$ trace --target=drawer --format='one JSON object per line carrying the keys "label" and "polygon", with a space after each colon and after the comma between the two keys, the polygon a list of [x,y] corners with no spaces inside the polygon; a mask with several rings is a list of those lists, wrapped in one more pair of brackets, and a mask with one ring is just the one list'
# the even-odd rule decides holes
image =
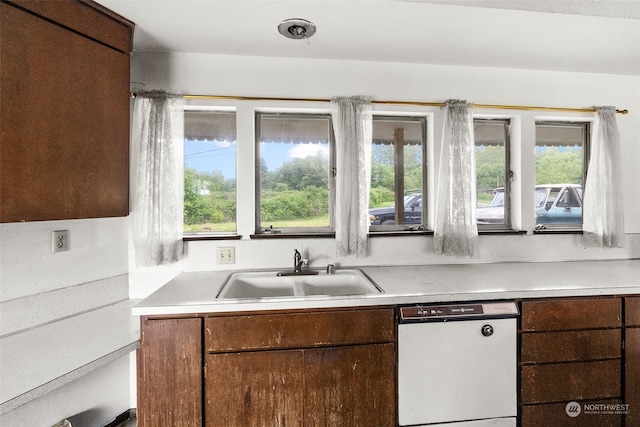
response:
{"label": "drawer", "polygon": [[534,331],[555,331],[621,327],[621,299],[616,297],[608,298],[595,298],[561,299],[530,301],[523,301],[521,307],[521,327],[523,332]]}
{"label": "drawer", "polygon": [[625,322],[626,326],[640,326],[640,297],[625,297]]}
{"label": "drawer", "polygon": [[521,366],[521,399],[523,404],[546,403],[565,401],[577,401],[595,399],[617,398],[621,397],[621,360],[608,360],[604,361],[580,362],[539,365],[527,365]]}
{"label": "drawer", "polygon": [[205,349],[209,352],[219,352],[274,349],[309,348],[338,345],[395,342],[394,309],[372,309],[300,313],[263,314],[211,317],[205,319]]}
{"label": "drawer", "polygon": [[622,329],[602,329],[600,330],[589,330],[558,332],[530,333],[522,333],[521,338],[521,363],[538,363],[597,360],[605,359],[620,358],[622,351]]}
{"label": "drawer", "polygon": [[[535,405],[526,405],[522,407],[522,420],[521,427],[548,427],[552,426],[573,427],[618,427],[622,425],[622,415],[602,413],[595,411],[584,412],[584,401],[581,407],[581,413],[575,417],[568,417],[566,409],[568,401],[560,403]],[[621,400],[617,399],[615,400],[606,400],[591,402],[586,404],[596,404],[613,405],[622,404]]]}

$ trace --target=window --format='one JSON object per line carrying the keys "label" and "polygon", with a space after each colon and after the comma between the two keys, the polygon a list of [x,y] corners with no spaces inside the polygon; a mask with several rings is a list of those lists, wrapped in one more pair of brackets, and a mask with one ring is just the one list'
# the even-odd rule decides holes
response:
{"label": "window", "polygon": [[373,123],[372,166],[369,215],[371,231],[380,230],[395,230],[418,229],[426,225],[426,209],[423,209],[423,201],[426,194],[425,164],[426,154],[426,119],[421,117],[381,116],[373,115]]}
{"label": "window", "polygon": [[485,229],[507,229],[511,227],[510,215],[509,142],[509,120],[499,119],[474,119],[475,156],[476,162],[476,189],[477,193],[476,220],[479,230]]}
{"label": "window", "polygon": [[582,187],[586,173],[589,130],[589,123],[561,122],[536,122],[536,204],[535,208],[536,222],[536,229],[540,230],[558,228],[581,228],[582,222]]}
{"label": "window", "polygon": [[291,114],[257,113],[256,118],[257,161],[256,170],[257,183],[256,206],[256,223],[258,232],[328,232],[333,230],[333,203],[335,199],[334,160],[334,150],[333,133],[330,115],[306,114]]}
{"label": "window", "polygon": [[184,168],[184,233],[234,233],[236,229],[236,118],[234,112],[203,110],[185,111]]}

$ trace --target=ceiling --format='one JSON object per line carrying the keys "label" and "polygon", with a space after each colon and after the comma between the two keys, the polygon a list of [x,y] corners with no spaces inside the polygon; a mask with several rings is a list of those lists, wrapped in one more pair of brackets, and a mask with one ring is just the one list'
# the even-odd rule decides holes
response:
{"label": "ceiling", "polygon": [[[603,73],[640,76],[640,0],[292,0],[286,1],[264,0],[98,0],[98,2],[135,23],[134,50],[138,52],[163,51],[256,56],[411,63]],[[317,33],[307,40],[296,40],[285,38],[277,32],[278,23],[287,18],[302,18],[312,21],[317,27]]]}

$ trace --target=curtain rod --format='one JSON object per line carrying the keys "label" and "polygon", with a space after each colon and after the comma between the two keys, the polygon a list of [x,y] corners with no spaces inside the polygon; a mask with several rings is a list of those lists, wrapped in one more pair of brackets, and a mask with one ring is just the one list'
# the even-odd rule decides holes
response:
{"label": "curtain rod", "polygon": [[[300,102],[330,102],[332,99],[320,98],[303,98],[281,97],[265,97],[243,96],[211,95],[183,95],[184,99],[228,100],[250,101],[277,101]],[[551,111],[560,112],[583,112],[592,113],[596,111],[595,108],[550,107],[542,106],[507,105],[470,103],[473,108],[501,109],[514,110]],[[395,100],[372,100],[371,104],[403,105],[441,107],[446,107],[444,102],[399,101]],[[626,109],[617,109],[616,113],[626,115],[629,111]],[[130,96],[134,97],[138,94],[132,92]]]}

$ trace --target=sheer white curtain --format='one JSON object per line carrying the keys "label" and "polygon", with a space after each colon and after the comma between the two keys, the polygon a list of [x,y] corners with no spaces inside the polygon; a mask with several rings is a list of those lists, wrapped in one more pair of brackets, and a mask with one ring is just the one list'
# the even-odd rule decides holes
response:
{"label": "sheer white curtain", "polygon": [[337,97],[332,99],[334,132],[336,141],[336,195],[335,222],[337,251],[338,255],[356,254],[359,258],[367,255],[368,243],[367,238],[369,223],[368,216],[371,163],[372,128],[371,97],[358,96],[356,97]]}
{"label": "sheer white curtain", "polygon": [[137,266],[141,267],[168,264],[179,261],[182,257],[183,197],[184,192],[183,161],[184,117],[183,98],[160,92],[145,93],[135,97],[132,128],[132,205],[133,239]]}
{"label": "sheer white curtain", "polygon": [[622,247],[624,239],[624,223],[623,210],[620,153],[620,138],[616,118],[616,107],[605,107],[596,107],[596,117],[592,132],[590,160],[585,185],[583,207],[583,230],[585,245],[593,247]]}
{"label": "sheer white curtain", "polygon": [[436,195],[434,238],[434,252],[438,254],[466,256],[473,256],[477,246],[477,228],[475,218],[476,198],[475,185],[476,181],[475,166],[473,123],[471,112],[466,101],[456,100],[448,100],[445,104],[445,115],[441,145],[438,184]]}

